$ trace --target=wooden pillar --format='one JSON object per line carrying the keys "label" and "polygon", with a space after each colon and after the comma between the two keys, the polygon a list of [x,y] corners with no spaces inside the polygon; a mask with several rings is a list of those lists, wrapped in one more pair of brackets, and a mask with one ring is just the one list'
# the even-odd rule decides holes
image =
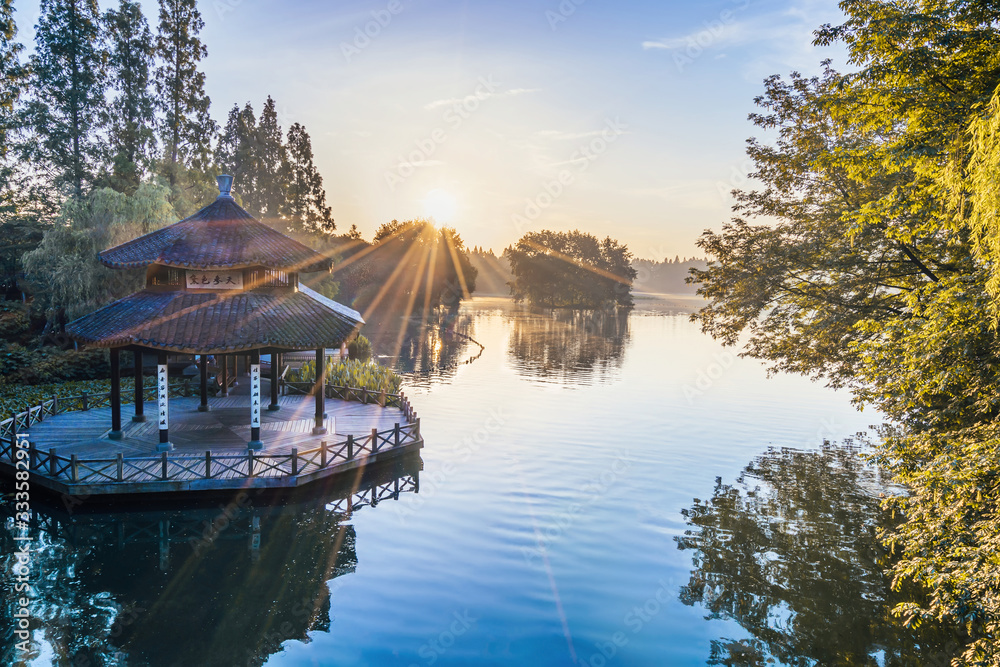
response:
{"label": "wooden pillar", "polygon": [[207,354],[202,353],[199,359],[200,383],[200,403],[198,407],[198,411],[203,412],[209,411],[208,400],[208,385]]}
{"label": "wooden pillar", "polygon": [[272,350],[271,357],[270,390],[270,404],[268,408],[269,411],[276,411],[280,409],[278,402],[278,390],[280,362],[280,356],[277,352]]}
{"label": "wooden pillar", "polygon": [[111,373],[111,400],[112,428],[108,435],[109,439],[114,440],[119,440],[122,438],[121,415],[121,397],[120,374],[120,348],[112,348],[110,351]]}
{"label": "wooden pillar", "polygon": [[326,369],[324,348],[316,348],[316,374],[314,390],[315,400],[315,423],[313,431],[314,435],[327,434],[324,421],[325,399],[325,373]]}
{"label": "wooden pillar", "polygon": [[222,381],[221,396],[226,397],[228,396],[228,381],[229,377],[228,372],[229,362],[229,355],[222,355],[221,377]]}
{"label": "wooden pillar", "polygon": [[255,350],[249,357],[250,395],[251,440],[248,444],[248,449],[252,451],[263,449],[263,445],[260,436],[262,398],[261,385],[260,354],[259,350]]}
{"label": "wooden pillar", "polygon": [[157,417],[159,429],[159,443],[157,447],[157,452],[165,452],[173,449],[173,445],[169,442],[169,414],[168,403],[169,381],[167,365],[167,352],[159,352],[157,370]]}
{"label": "wooden pillar", "polygon": [[140,351],[133,351],[134,363],[134,381],[135,385],[134,392],[135,414],[132,418],[132,422],[145,422],[146,418],[144,414],[144,397],[143,374],[143,353]]}

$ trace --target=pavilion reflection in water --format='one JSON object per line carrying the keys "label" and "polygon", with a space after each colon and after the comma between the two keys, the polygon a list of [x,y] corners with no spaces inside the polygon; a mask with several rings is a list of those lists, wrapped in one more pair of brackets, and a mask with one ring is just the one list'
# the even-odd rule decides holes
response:
{"label": "pavilion reflection in water", "polygon": [[[250,494],[238,494],[195,509],[154,509],[138,512],[89,511],[86,501],[71,514],[60,507],[33,507],[32,517],[34,590],[32,651],[45,663],[75,665],[226,665],[261,665],[288,640],[308,640],[309,633],[329,630],[331,588],[336,578],[354,571],[357,563],[354,527],[344,522],[354,511],[419,491],[420,457],[412,456],[370,468],[352,479],[277,503],[264,504]],[[13,503],[0,504],[5,528],[0,534],[4,554],[14,553]],[[6,629],[0,664],[13,664],[15,638]],[[0,577],[4,591],[15,590],[10,567],[4,567]],[[0,628],[13,628],[10,603],[0,611]]]}

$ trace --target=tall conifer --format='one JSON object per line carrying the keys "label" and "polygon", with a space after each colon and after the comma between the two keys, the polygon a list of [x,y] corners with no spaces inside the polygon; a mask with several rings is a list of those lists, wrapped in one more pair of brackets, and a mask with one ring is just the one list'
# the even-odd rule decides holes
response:
{"label": "tall conifer", "polygon": [[289,129],[287,137],[288,162],[286,167],[288,188],[284,209],[284,215],[293,231],[298,231],[331,234],[336,228],[331,209],[326,203],[326,196],[322,178],[314,164],[310,136],[302,125],[294,122]]}
{"label": "tall conifer", "polygon": [[92,182],[101,151],[97,135],[105,99],[104,61],[107,57],[100,44],[100,17],[97,0],[42,0],[35,37],[36,49],[31,61],[32,77],[32,94],[28,112],[34,136],[33,146],[38,165],[49,170],[56,184],[69,184],[76,199],[82,197],[85,187]]}
{"label": "tall conifer", "polygon": [[110,10],[105,15],[106,32],[109,43],[109,70],[118,93],[110,107],[109,120],[109,138],[111,158],[111,186],[119,191],[132,192],[137,188],[144,172],[149,165],[154,141],[154,102],[150,89],[150,77],[153,60],[153,45],[151,32],[138,2],[121,0],[119,8]]}

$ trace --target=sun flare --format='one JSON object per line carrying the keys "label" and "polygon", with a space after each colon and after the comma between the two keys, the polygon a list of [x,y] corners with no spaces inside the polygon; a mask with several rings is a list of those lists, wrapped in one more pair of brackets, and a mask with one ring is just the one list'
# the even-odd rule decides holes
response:
{"label": "sun flare", "polygon": [[442,224],[448,224],[452,222],[455,216],[457,208],[457,202],[454,196],[450,193],[442,189],[435,189],[428,192],[424,200],[424,213],[426,217],[434,219],[435,222]]}

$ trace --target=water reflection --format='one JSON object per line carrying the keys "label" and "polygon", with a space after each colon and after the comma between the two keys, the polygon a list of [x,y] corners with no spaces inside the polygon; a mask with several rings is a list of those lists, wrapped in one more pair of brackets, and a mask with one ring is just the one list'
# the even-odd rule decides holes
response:
{"label": "water reflection", "polygon": [[580,311],[562,310],[545,310],[515,311],[510,318],[510,335],[508,347],[508,359],[519,374],[532,380],[565,384],[579,384],[612,383],[618,379],[629,339],[629,316],[631,311],[626,309]]}
{"label": "water reflection", "polygon": [[815,665],[946,666],[958,647],[955,634],[940,628],[905,629],[888,611],[901,601],[914,599],[914,590],[893,591],[884,573],[887,557],[875,535],[890,519],[879,507],[879,491],[885,488],[876,470],[864,464],[855,448],[826,446],[821,451],[770,450],[749,464],[735,484],[723,484],[720,478],[709,501],[697,501],[683,513],[690,527],[677,541],[679,548],[692,550],[695,568],[679,596],[684,604],[704,606],[710,619],[735,619],[750,635],[749,639],[723,638],[713,641],[708,664],[753,667],[778,663],[799,666]]}
{"label": "water reflection", "polygon": [[[317,493],[268,504],[243,493],[198,509],[168,509],[131,512],[90,511],[85,502],[71,515],[61,508],[32,504],[31,527],[35,550],[32,565],[36,601],[32,604],[33,652],[41,662],[79,667],[106,665],[261,665],[288,640],[307,640],[310,632],[330,630],[330,588],[341,575],[353,572],[357,564],[354,527],[343,522],[353,511],[418,491],[420,458],[414,457],[376,468]],[[11,604],[4,604],[0,620],[5,633],[1,664],[14,664]],[[15,545],[12,503],[3,503],[4,530],[0,532],[3,554],[12,554]],[[6,593],[14,589],[10,565],[0,573],[0,585]]]}
{"label": "water reflection", "polygon": [[365,332],[371,339],[380,362],[391,366],[404,376],[406,386],[429,386],[433,383],[450,381],[461,366],[476,361],[483,352],[483,348],[476,340],[473,316],[467,312],[455,311],[437,311],[430,315],[427,321],[420,317],[405,317],[399,316],[381,321],[374,327],[366,327]]}

